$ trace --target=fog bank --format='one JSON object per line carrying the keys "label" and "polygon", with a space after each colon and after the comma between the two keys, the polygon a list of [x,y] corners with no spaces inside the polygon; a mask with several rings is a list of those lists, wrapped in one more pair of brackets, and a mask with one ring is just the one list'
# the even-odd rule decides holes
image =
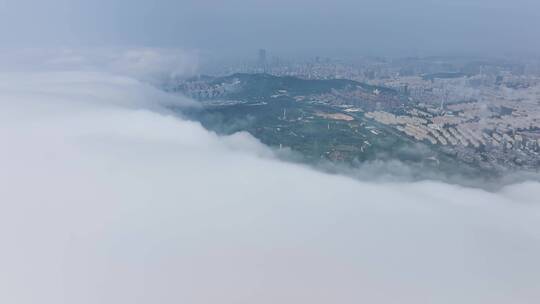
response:
{"label": "fog bank", "polygon": [[54,70],[13,70],[0,72],[0,238],[0,303],[18,303],[360,303],[537,303],[540,298],[540,183],[528,182],[507,186],[494,193],[435,182],[404,183],[371,183],[318,172],[305,167],[276,160],[274,153],[245,132],[223,137],[207,131],[197,123],[184,120],[165,110],[167,105],[193,106],[190,100],[165,94],[129,73],[58,67]]}

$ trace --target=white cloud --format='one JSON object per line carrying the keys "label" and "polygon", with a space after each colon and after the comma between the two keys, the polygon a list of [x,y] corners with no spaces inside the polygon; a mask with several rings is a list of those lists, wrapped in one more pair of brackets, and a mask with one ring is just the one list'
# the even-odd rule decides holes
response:
{"label": "white cloud", "polygon": [[536,303],[540,298],[540,227],[539,184],[531,182],[509,186],[495,193],[432,182],[414,183],[366,183],[335,175],[326,175],[301,166],[281,162],[272,157],[272,152],[245,133],[223,138],[203,129],[199,124],[179,119],[159,106],[172,103],[190,104],[131,78],[105,73],[72,70],[68,72],[7,72],[0,75],[0,242],[0,302],[5,303],[443,303]]}
{"label": "white cloud", "polygon": [[0,71],[65,71],[106,72],[116,75],[127,76],[150,83],[159,83],[170,78],[194,74],[198,67],[198,56],[197,51],[181,49],[107,47],[99,48],[76,49],[70,48],[31,48],[21,49],[6,48],[0,49]]}

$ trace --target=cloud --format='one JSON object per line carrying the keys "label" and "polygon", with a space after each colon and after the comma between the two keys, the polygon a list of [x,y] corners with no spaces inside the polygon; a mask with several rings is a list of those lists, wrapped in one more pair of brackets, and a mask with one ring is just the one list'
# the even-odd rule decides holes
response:
{"label": "cloud", "polygon": [[540,297],[540,228],[539,183],[529,182],[507,186],[494,193],[435,182],[403,183],[371,183],[323,173],[275,159],[273,152],[244,132],[222,137],[207,131],[197,123],[184,120],[165,110],[172,103],[189,106],[190,101],[166,94],[126,73],[71,68],[66,71],[11,71],[0,74],[0,206],[0,303],[359,303],[536,303]]}
{"label": "cloud", "polygon": [[126,76],[152,84],[160,84],[173,78],[191,75],[197,71],[198,65],[198,56],[197,51],[184,49],[144,48],[108,47],[96,48],[91,48],[6,48],[0,49],[0,71],[66,71],[105,72],[115,75]]}

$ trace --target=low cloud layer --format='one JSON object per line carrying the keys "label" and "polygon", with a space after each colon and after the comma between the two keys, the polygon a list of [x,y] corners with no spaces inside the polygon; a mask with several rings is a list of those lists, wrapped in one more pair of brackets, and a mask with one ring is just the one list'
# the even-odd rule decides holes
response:
{"label": "low cloud layer", "polygon": [[198,55],[196,51],[183,49],[159,48],[131,48],[123,47],[81,48],[47,48],[29,47],[27,48],[0,48],[0,71],[24,72],[47,71],[55,71],[94,72],[125,76],[152,84],[160,84],[176,77],[190,76],[198,70]]}
{"label": "low cloud layer", "polygon": [[169,105],[193,106],[192,102],[160,91],[127,73],[70,69],[66,71],[12,71],[0,73],[0,242],[0,303],[10,303],[397,303],[537,303],[540,298],[540,183],[528,182],[507,186],[493,193],[434,182],[408,183],[378,183],[360,182],[343,176],[329,175],[275,159],[272,151],[244,132],[225,137],[208,132],[196,123],[183,120],[164,109]]}

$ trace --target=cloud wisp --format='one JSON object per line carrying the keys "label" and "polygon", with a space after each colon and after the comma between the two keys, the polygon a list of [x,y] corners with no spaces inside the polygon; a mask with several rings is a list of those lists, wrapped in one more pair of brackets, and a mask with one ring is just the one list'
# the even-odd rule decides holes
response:
{"label": "cloud wisp", "polygon": [[172,103],[190,106],[190,101],[164,93],[129,76],[70,68],[70,71],[4,72],[0,74],[0,229],[0,302],[11,303],[352,303],[364,302],[377,303],[536,303],[540,297],[540,204],[540,184],[529,182],[507,186],[494,193],[435,182],[407,183],[371,183],[319,172],[275,159],[273,152],[245,133],[219,137],[195,123],[173,116],[164,107]]}

